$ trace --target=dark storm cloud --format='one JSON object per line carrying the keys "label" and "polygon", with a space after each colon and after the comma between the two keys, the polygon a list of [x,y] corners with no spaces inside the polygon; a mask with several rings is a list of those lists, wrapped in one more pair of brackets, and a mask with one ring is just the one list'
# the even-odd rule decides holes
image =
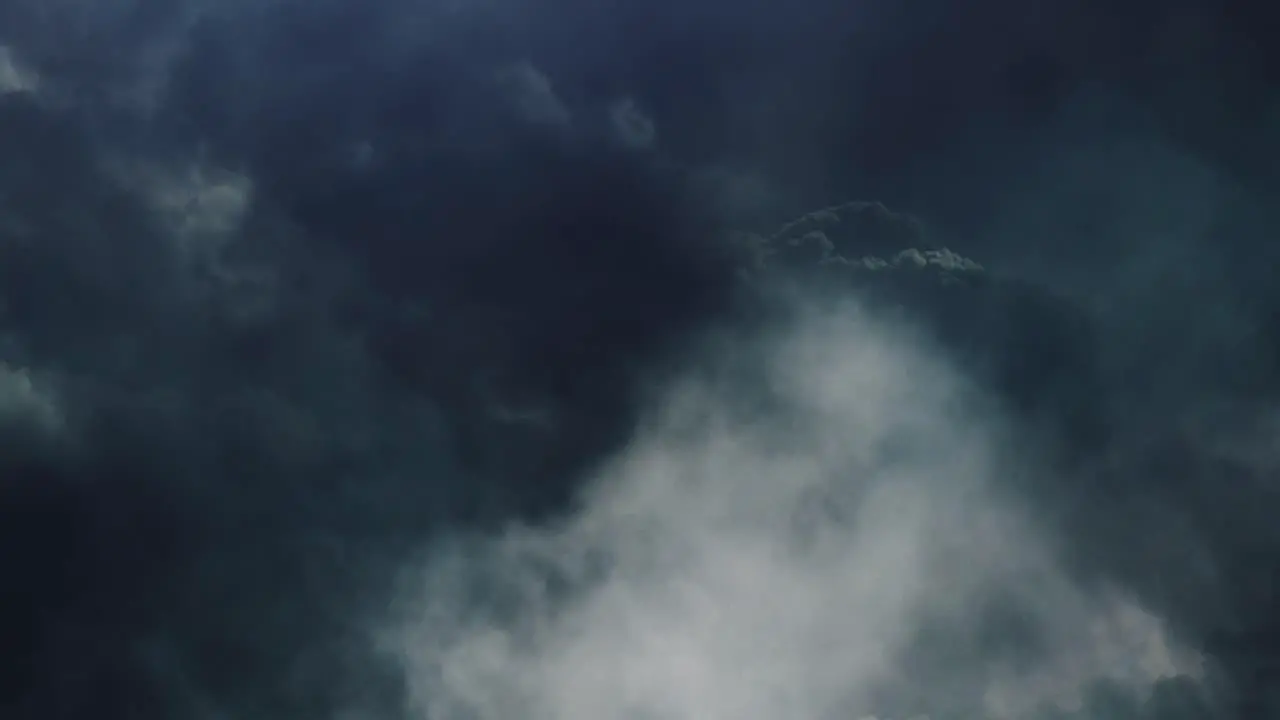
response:
{"label": "dark storm cloud", "polygon": [[[60,49],[35,25],[8,56],[0,117],[4,147],[4,543],[23,555],[9,567],[4,593],[7,676],[0,705],[6,717],[308,716],[351,710],[394,713],[398,691],[364,646],[364,610],[377,608],[399,559],[435,530],[492,515],[557,508],[578,466],[622,436],[632,376],[673,337],[717,306],[731,272],[706,242],[714,226],[682,201],[678,180],[599,139],[560,136],[508,111],[506,89],[493,75],[507,58],[425,50],[406,61],[347,35],[363,16],[332,5],[296,16],[291,9],[152,28],[173,52],[155,67],[118,59],[135,17],[60,9],[101,44]],[[145,108],[87,90],[129,86],[159,68],[165,82],[148,82]],[[331,34],[330,64],[315,68],[312,42]],[[371,161],[353,164],[344,152],[365,142]]]}
{"label": "dark storm cloud", "polygon": [[[5,717],[397,717],[401,694],[502,720],[525,691],[521,712],[820,717],[829,710],[1019,713],[1047,704],[1066,717],[1204,717],[1218,677],[1239,682],[1246,664],[1214,665],[1211,638],[1224,626],[1258,634],[1271,607],[1261,572],[1274,567],[1274,322],[1265,185],[1231,128],[1266,147],[1243,89],[1219,96],[1225,114],[1187,113],[1209,90],[1154,93],[1198,59],[1244,88],[1256,73],[1229,41],[1242,31],[1220,18],[1211,42],[1156,31],[1163,19],[1081,5],[1026,9],[995,0],[968,7],[922,0],[891,7],[815,1],[801,13],[749,3],[548,3],[7,3],[0,13],[0,242],[4,327],[0,339],[1,542],[23,551],[9,568],[0,636],[14,639],[0,701]],[[933,237],[824,226],[772,238],[816,250],[876,313],[909,321],[821,312],[693,363],[758,378],[780,410],[743,422],[761,387],[727,381],[667,383],[687,341],[741,289],[722,236],[726,216],[771,234],[787,218],[864,192],[905,201],[941,226]],[[410,628],[449,631],[400,646],[390,668],[368,648],[368,626],[383,619],[394,576],[427,545],[428,577],[451,570],[449,545],[429,542],[455,526],[480,527],[476,560],[460,579],[510,587],[512,603],[488,626],[438,586],[410,596]],[[966,419],[947,415],[974,377],[1007,389]],[[802,539],[788,524],[813,510],[812,493],[833,506]],[[872,502],[863,508],[836,480],[856,465]],[[677,410],[635,436],[636,419],[670,396]],[[493,537],[484,530],[550,514],[562,521]],[[586,477],[599,489],[573,513],[565,501]],[[828,644],[854,626],[857,652]],[[782,648],[756,657],[752,640]],[[432,680],[441,657],[454,675]],[[870,518],[849,526],[837,510]]]}

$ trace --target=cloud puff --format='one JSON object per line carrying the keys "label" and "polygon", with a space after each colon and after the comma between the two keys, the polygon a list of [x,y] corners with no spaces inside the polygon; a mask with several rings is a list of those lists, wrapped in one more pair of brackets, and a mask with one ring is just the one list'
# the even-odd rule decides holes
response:
{"label": "cloud puff", "polygon": [[572,119],[572,113],[558,96],[550,79],[540,70],[528,61],[522,61],[502,68],[496,73],[495,77],[501,88],[506,94],[513,107],[524,118],[531,123],[558,126],[569,124]]}
{"label": "cloud puff", "polygon": [[22,92],[33,92],[38,88],[39,79],[35,72],[23,67],[10,48],[4,45],[0,45],[0,95]]}
{"label": "cloud puff", "polygon": [[657,143],[657,132],[655,122],[640,109],[635,100],[631,98],[625,98],[615,102],[610,106],[609,113],[610,124],[614,137],[626,147],[637,150],[653,150]]}
{"label": "cloud puff", "polygon": [[252,179],[243,174],[211,168],[197,162],[174,167],[142,164],[134,162],[121,167],[119,175],[124,184],[135,189],[155,213],[184,253],[193,254],[216,252],[225,243],[239,232],[251,206],[254,188]]}
{"label": "cloud puff", "polygon": [[6,432],[16,429],[33,430],[42,435],[56,432],[63,426],[63,416],[55,397],[50,389],[46,387],[26,369],[16,368],[0,362],[0,429]]}

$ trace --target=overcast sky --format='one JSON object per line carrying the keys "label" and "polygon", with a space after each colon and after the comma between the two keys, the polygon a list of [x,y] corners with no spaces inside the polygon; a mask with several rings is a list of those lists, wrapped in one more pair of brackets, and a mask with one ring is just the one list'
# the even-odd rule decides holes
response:
{"label": "overcast sky", "polygon": [[[0,549],[0,647],[0,715],[17,720],[172,718],[391,720],[713,720],[1167,718],[1236,717],[1242,670],[1218,657],[1210,639],[1233,625],[1260,637],[1277,559],[1277,245],[1280,94],[1265,17],[1242,2],[761,2],[590,0],[268,0],[10,0],[0,5]],[[929,313],[889,312],[864,293],[809,289],[748,298],[735,230],[767,236],[797,215],[851,200],[879,200],[918,219],[930,242],[973,258],[990,272]],[[1008,390],[1028,377],[1029,398]]]}

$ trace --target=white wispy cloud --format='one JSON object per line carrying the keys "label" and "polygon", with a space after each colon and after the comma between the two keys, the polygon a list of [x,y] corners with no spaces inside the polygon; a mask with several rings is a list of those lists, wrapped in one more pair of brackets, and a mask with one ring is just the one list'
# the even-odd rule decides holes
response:
{"label": "white wispy cloud", "polygon": [[550,78],[542,71],[526,60],[502,68],[496,72],[495,78],[517,112],[529,122],[550,125],[566,125],[572,120],[572,113],[557,94]]}
{"label": "white wispy cloud", "polygon": [[0,95],[12,93],[27,92],[33,92],[38,89],[39,79],[36,73],[23,65],[8,46],[0,45]]}

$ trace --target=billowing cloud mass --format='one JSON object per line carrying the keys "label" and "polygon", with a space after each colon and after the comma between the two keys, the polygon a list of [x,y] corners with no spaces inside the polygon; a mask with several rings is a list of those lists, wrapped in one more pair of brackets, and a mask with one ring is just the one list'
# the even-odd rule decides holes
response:
{"label": "billowing cloud mass", "polygon": [[682,0],[143,2],[0,2],[0,549],[0,717],[7,719],[462,720],[829,720],[1250,720],[1274,714],[1280,571],[1280,321],[1276,93],[1265,23],[1237,4],[806,1],[797,7]]}
{"label": "billowing cloud mass", "polygon": [[[498,535],[435,552],[405,605],[408,629],[394,625],[388,641],[407,662],[416,717],[654,718],[897,717],[1078,717],[1094,689],[1104,684],[1142,704],[1162,685],[1202,681],[1202,659],[1121,586],[1083,586],[1066,571],[1051,538],[1035,527],[1034,515],[1003,487],[999,475],[1028,471],[1006,447],[1019,441],[1017,429],[1004,426],[963,378],[912,332],[879,321],[854,304],[804,312],[780,336],[717,347],[705,372],[678,382],[662,395],[632,442],[589,482],[580,508],[563,521],[540,527],[513,525]],[[747,375],[728,380],[723,366],[728,358]]]}

